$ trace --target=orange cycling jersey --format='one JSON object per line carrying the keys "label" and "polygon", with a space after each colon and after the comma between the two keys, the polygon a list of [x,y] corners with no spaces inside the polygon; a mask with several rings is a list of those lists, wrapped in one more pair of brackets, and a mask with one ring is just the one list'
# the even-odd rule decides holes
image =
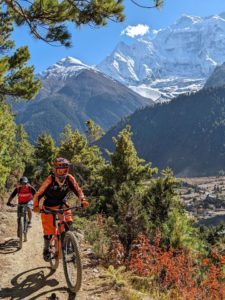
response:
{"label": "orange cycling jersey", "polygon": [[49,175],[43,183],[34,197],[34,207],[38,207],[39,201],[42,197],[45,197],[45,200],[44,205],[50,207],[56,206],[58,205],[62,205],[65,198],[69,191],[73,191],[78,197],[81,201],[85,200],[84,194],[75,179],[72,175],[68,174],[63,184],[60,183],[54,175]]}

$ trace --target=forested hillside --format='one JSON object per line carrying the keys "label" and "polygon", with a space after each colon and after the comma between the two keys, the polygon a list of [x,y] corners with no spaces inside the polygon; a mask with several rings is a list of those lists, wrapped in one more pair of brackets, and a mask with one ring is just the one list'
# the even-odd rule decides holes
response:
{"label": "forested hillside", "polygon": [[133,132],[133,140],[139,155],[147,161],[150,161],[161,169],[168,166],[172,168],[176,174],[180,176],[215,175],[225,168],[225,89],[223,88],[201,90],[194,94],[180,96],[169,103],[156,105],[155,106],[139,110],[132,115],[121,122],[107,133],[98,144],[103,148],[113,149],[112,139],[118,132],[128,124],[130,124]]}

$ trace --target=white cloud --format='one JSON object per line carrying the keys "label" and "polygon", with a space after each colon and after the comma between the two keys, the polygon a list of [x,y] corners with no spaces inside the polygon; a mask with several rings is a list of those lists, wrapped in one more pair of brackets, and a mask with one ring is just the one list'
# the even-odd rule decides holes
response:
{"label": "white cloud", "polygon": [[147,25],[141,24],[139,24],[135,26],[129,26],[124,29],[121,33],[121,35],[126,35],[133,38],[136,36],[142,36],[149,32],[149,26]]}

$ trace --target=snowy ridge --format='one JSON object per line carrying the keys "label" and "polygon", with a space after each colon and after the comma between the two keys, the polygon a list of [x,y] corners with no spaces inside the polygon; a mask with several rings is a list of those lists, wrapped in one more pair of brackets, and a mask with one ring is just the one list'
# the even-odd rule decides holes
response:
{"label": "snowy ridge", "polygon": [[44,80],[52,78],[62,79],[64,80],[68,77],[79,75],[80,71],[87,69],[90,70],[97,71],[94,67],[87,65],[83,63],[79,60],[75,58],[68,56],[68,57],[61,59],[58,63],[54,64],[38,75],[38,78]]}
{"label": "snowy ridge", "polygon": [[167,98],[171,98],[181,93],[187,92],[196,91],[203,87],[204,83],[217,65],[221,65],[225,60],[225,13],[204,18],[196,16],[183,15],[177,22],[169,27],[157,31],[153,30],[148,36],[134,41],[133,45],[127,45],[123,42],[119,43],[113,52],[97,66],[99,70],[127,85],[137,92],[144,96],[148,95],[152,97],[158,93]]}

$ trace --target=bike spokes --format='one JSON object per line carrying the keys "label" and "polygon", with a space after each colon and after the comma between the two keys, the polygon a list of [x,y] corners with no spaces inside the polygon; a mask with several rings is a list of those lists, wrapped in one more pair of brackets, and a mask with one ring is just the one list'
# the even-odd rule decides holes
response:
{"label": "bike spokes", "polygon": [[49,249],[50,253],[50,264],[52,269],[57,269],[57,268],[59,264],[59,258],[60,252],[59,241],[58,237],[53,237],[50,241],[50,245]]}

